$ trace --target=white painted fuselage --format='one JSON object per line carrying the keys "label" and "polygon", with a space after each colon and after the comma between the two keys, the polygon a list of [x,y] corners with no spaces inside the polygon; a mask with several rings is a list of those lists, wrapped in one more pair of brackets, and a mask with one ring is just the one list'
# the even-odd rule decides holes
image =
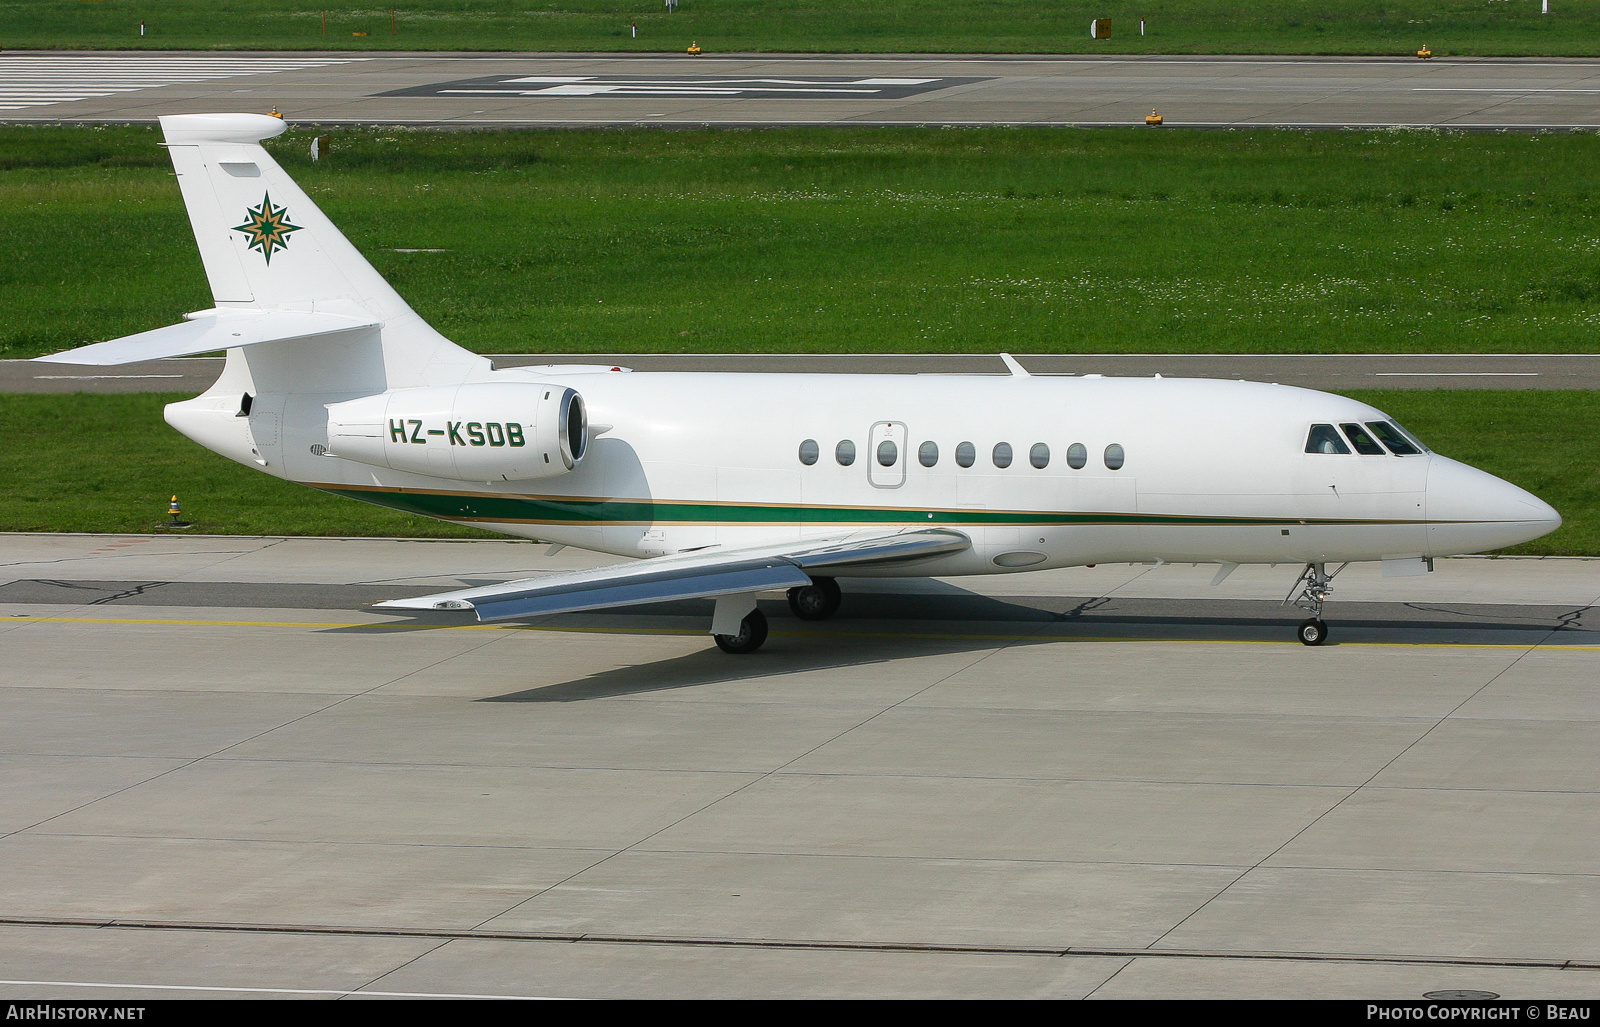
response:
{"label": "white painted fuselage", "polygon": [[[952,527],[974,540],[971,549],[910,567],[884,567],[862,573],[960,575],[1122,561],[1289,563],[1409,559],[1484,551],[1539,537],[1561,523],[1554,509],[1516,486],[1442,456],[1305,452],[1311,425],[1390,421],[1383,412],[1348,398],[1280,385],[1195,379],[1023,376],[718,374],[510,369],[475,376],[482,381],[559,382],[583,395],[593,435],[584,459],[568,473],[536,481],[467,483],[329,457],[325,408],[350,394],[256,393],[250,417],[236,418],[239,395],[256,390],[248,368],[255,351],[233,351],[228,372],[209,395],[168,408],[170,423],[213,449],[282,477],[361,499],[505,532],[624,556],[649,557],[709,548],[730,549],[895,527]],[[1107,447],[1121,447],[1121,466],[1108,466]],[[448,445],[438,435],[414,445]],[[841,442],[855,458],[840,462]]]}

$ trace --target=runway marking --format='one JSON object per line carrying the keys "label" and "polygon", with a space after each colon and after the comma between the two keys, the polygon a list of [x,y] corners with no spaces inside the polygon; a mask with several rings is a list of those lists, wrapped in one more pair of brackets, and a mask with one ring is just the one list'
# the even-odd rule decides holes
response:
{"label": "runway marking", "polygon": [[97,380],[120,379],[173,379],[187,377],[183,374],[138,374],[134,375],[35,375],[34,380]]}
{"label": "runway marking", "polygon": [[1373,376],[1386,377],[1539,377],[1540,372],[1372,372]]}
{"label": "runway marking", "polygon": [[367,996],[393,998],[443,999],[502,999],[536,1001],[560,1001],[556,997],[494,994],[452,993],[422,993],[329,989],[311,989],[137,984],[102,982],[45,981],[39,980],[0,980],[0,985],[21,986],[175,991],[192,992],[338,996]]}
{"label": "runway marking", "polygon": [[[709,636],[707,632],[695,629],[628,627],[594,627],[529,624],[462,624],[458,625],[372,622],[309,622],[134,618],[85,618],[16,615],[0,618],[0,623],[54,623],[171,626],[268,627],[303,629],[342,629],[477,631],[534,631],[560,633],[653,635],[666,636]],[[770,634],[781,637],[906,639],[944,641],[1020,641],[1041,639],[1041,634],[997,634],[914,632],[864,632],[842,631],[818,632],[775,630]],[[1340,646],[1385,648],[1450,649],[1600,651],[1600,645],[1574,644],[1434,642],[1340,642]],[[1114,636],[1076,636],[1059,641],[1110,643],[1297,646],[1300,642],[1259,639],[1145,638]],[[1528,628],[1548,635],[1549,628]]]}
{"label": "runway marking", "polygon": [[1527,93],[1576,93],[1591,94],[1600,93],[1600,89],[1553,87],[1413,87],[1411,91],[1470,92],[1504,92]]}
{"label": "runway marking", "polygon": [[606,97],[813,98],[830,96],[848,98],[903,99],[923,93],[986,80],[979,78],[905,78],[825,76],[775,77],[690,76],[671,74],[658,76],[583,75],[562,76],[519,76],[501,75],[408,87],[374,94],[378,96],[433,97],[462,96],[551,97]]}
{"label": "runway marking", "polygon": [[164,86],[333,66],[368,60],[363,57],[319,58],[297,58],[233,55],[155,55],[121,54],[115,56],[21,55],[0,55],[0,111],[24,109]]}

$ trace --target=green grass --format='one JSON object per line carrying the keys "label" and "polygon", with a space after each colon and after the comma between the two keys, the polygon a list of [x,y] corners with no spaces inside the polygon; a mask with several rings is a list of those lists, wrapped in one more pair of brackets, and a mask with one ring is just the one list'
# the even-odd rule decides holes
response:
{"label": "green grass", "polygon": [[[160,408],[178,395],[0,395],[0,435],[9,441],[0,454],[0,531],[146,532],[160,529],[170,495],[179,495],[192,532],[275,535],[504,537],[331,496],[268,476],[202,449],[165,425]],[[1600,434],[1600,392],[1369,391],[1352,394],[1389,412],[1443,454],[1466,461],[1531,490],[1553,504],[1566,518],[1560,531],[1509,552],[1558,555],[1600,555],[1600,452],[1592,443]]]}
{"label": "green grass", "polygon": [[[480,352],[748,351],[1095,352],[1594,352],[1600,309],[1600,136],[1424,133],[997,129],[484,132],[333,131],[331,158],[311,165],[305,128],[268,146],[421,314],[450,337]],[[169,324],[211,302],[178,191],[153,128],[0,127],[0,357],[27,357]]]}
{"label": "green grass", "polygon": [[[1054,0],[687,0],[670,16],[658,0],[413,0],[399,6],[392,28],[389,7],[329,7],[324,35],[323,7],[294,0],[3,0],[0,4],[0,44],[9,49],[46,48],[236,49],[681,51],[694,39],[709,51],[1233,53],[1408,54],[1427,42],[1440,54],[1590,55],[1600,51],[1600,4],[1592,0],[1555,0],[1551,15],[1541,16],[1539,0],[1276,0],[1271,4],[1221,0]],[[1089,20],[1111,17],[1115,33],[1105,41],[1088,39]],[[1147,35],[1137,32],[1140,17],[1147,18]]]}
{"label": "green grass", "polygon": [[161,531],[171,495],[179,496],[189,533],[464,538],[506,537],[339,498],[246,468],[200,447],[165,424],[161,407],[188,396],[155,393],[107,395],[0,395],[0,435],[9,441],[0,450],[0,531],[137,532]]}

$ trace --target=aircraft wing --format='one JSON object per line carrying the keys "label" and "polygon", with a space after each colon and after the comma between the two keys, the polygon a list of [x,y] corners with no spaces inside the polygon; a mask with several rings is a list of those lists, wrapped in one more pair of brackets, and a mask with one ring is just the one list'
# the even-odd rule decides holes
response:
{"label": "aircraft wing", "polygon": [[697,552],[581,571],[569,572],[374,604],[376,608],[399,610],[474,610],[482,622],[672,600],[710,597],[812,584],[810,573],[833,574],[959,552],[971,547],[968,536],[947,529],[917,529],[900,532],[856,535],[828,540],[811,540],[733,551]]}

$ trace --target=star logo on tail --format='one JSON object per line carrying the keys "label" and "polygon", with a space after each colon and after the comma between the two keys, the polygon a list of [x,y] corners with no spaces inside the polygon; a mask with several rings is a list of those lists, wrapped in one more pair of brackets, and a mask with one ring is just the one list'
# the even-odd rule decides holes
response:
{"label": "star logo on tail", "polygon": [[247,219],[245,223],[232,229],[246,235],[249,239],[248,248],[261,251],[268,265],[274,252],[287,247],[287,237],[290,233],[301,230],[301,226],[296,226],[288,222],[285,207],[274,207],[268,194],[264,194],[263,202],[259,207],[247,208]]}

